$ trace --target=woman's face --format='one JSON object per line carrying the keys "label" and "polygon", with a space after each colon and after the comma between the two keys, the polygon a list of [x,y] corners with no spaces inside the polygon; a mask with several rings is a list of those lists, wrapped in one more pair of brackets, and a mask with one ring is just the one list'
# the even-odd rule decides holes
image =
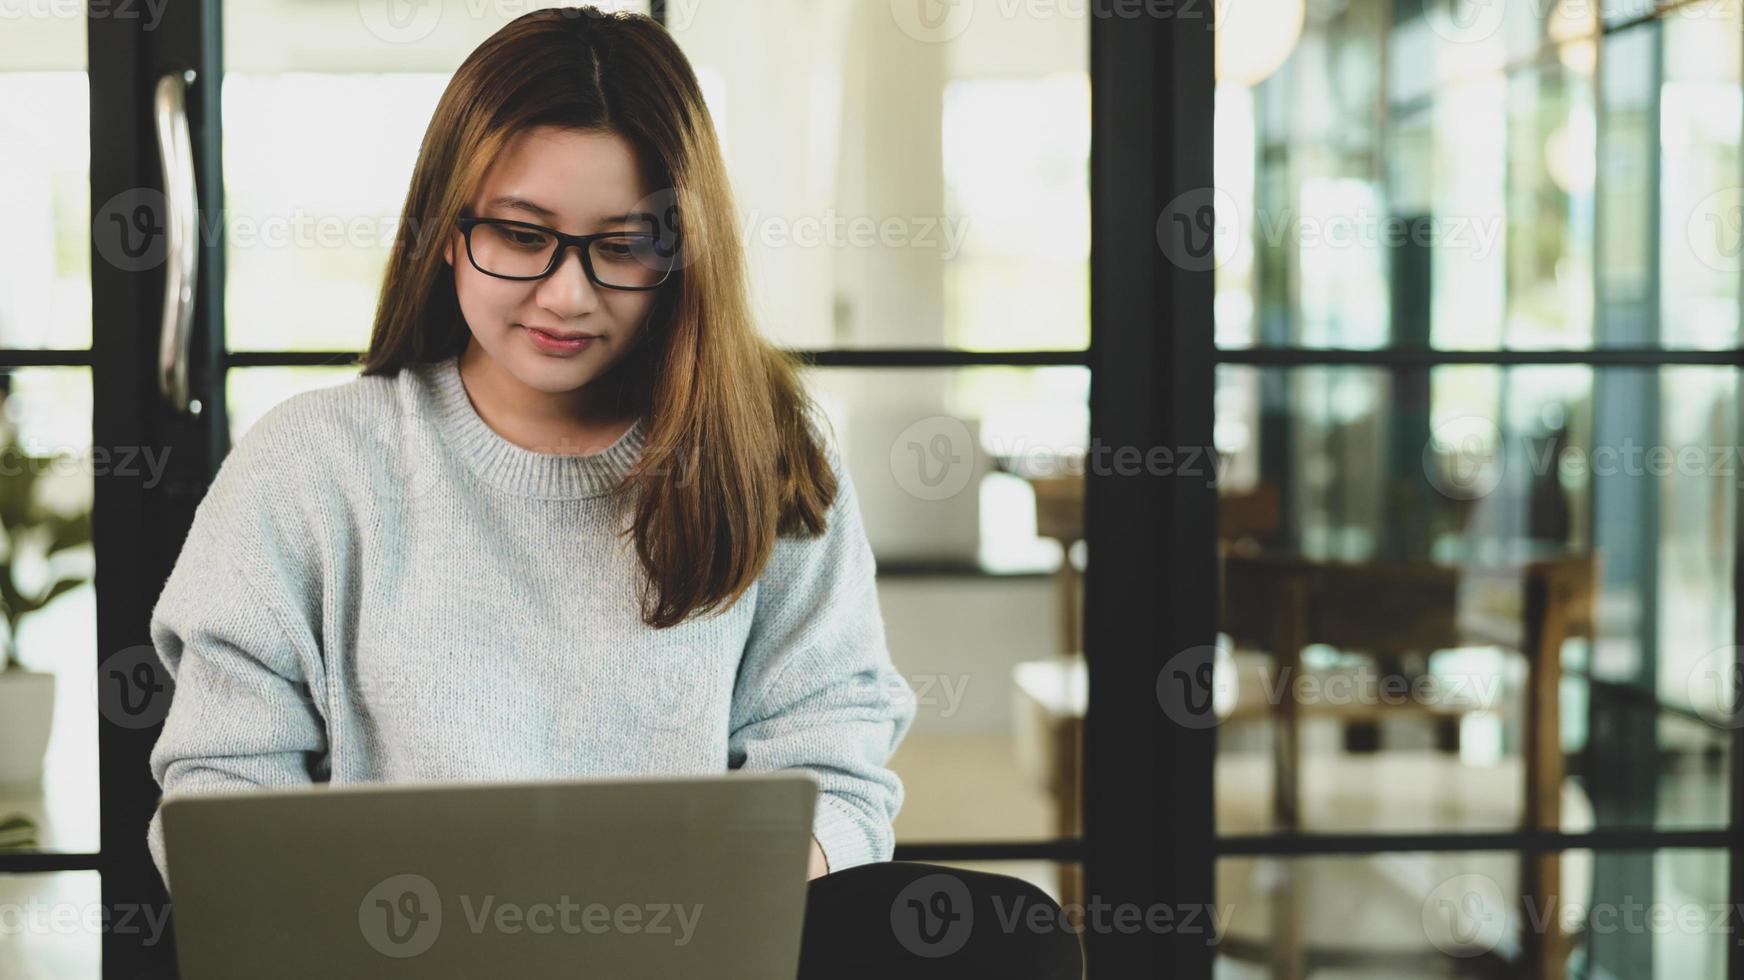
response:
{"label": "woman's face", "polygon": [[[595,286],[585,274],[579,249],[566,249],[559,267],[543,280],[517,281],[486,276],[468,259],[464,237],[456,229],[443,253],[454,271],[459,306],[475,340],[502,370],[529,387],[553,394],[573,392],[605,376],[628,353],[653,304],[658,290],[628,291]],[[536,127],[515,136],[489,170],[470,206],[471,216],[526,221],[576,235],[613,231],[647,231],[648,224],[629,218],[650,196],[632,147],[618,134]],[[533,329],[564,335],[593,335],[578,351],[555,351],[534,339]]]}

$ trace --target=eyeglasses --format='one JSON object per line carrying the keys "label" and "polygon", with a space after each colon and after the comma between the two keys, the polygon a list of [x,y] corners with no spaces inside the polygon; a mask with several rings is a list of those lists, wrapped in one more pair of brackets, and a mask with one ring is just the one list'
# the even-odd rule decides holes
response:
{"label": "eyeglasses", "polygon": [[543,279],[555,271],[568,247],[579,247],[585,272],[591,282],[600,287],[624,290],[648,290],[664,284],[676,264],[676,244],[674,238],[635,232],[612,232],[578,236],[565,234],[545,226],[506,219],[459,217],[455,223],[465,238],[469,260],[478,271],[497,278],[522,281]]}

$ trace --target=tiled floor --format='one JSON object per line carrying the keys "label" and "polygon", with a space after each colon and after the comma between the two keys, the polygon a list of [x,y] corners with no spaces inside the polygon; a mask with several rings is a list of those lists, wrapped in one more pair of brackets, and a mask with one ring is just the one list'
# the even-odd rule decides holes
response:
{"label": "tiled floor", "polygon": [[[1232,980],[1272,975],[1265,957],[1281,914],[1294,914],[1310,947],[1345,964],[1314,969],[1315,980],[1378,980],[1402,976],[1477,976],[1470,960],[1445,954],[1434,931],[1436,895],[1466,876],[1480,875],[1511,896],[1517,887],[1517,859],[1506,853],[1436,855],[1407,854],[1279,861],[1246,859],[1219,862],[1218,903],[1230,954],[1219,959],[1218,976]],[[1516,758],[1481,767],[1461,763],[1456,756],[1425,751],[1352,755],[1336,752],[1306,758],[1303,779],[1308,824],[1319,830],[1502,830],[1518,824],[1522,778]],[[905,782],[905,802],[896,822],[898,841],[1051,837],[1052,805],[1036,780],[1020,770],[1008,735],[912,733],[890,762]],[[1217,776],[1219,822],[1224,832],[1264,832],[1269,825],[1270,760],[1262,754],[1230,753],[1219,758]],[[1667,769],[1660,782],[1662,799],[1682,801],[1712,797],[1723,786],[1710,771]],[[1687,965],[1698,976],[1712,945],[1703,935],[1656,942],[1657,961]],[[1686,867],[1683,884],[1656,883],[1653,901],[1691,901],[1710,886],[1724,899],[1724,873],[1694,876]],[[1050,862],[986,862],[963,865],[1022,877],[1058,897],[1055,869]],[[1592,855],[1574,851],[1563,861],[1563,892],[1587,901],[1592,892]],[[1590,826],[1591,808],[1574,779],[1565,785],[1564,816],[1570,830]]]}

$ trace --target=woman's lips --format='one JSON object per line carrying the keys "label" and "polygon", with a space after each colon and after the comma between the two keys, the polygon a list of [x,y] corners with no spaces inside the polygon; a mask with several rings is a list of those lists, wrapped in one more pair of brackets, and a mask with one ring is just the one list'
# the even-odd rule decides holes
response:
{"label": "woman's lips", "polygon": [[585,349],[598,337],[591,335],[584,335],[572,340],[565,340],[536,328],[526,327],[526,331],[535,344],[542,350],[549,353],[564,354],[573,354]]}

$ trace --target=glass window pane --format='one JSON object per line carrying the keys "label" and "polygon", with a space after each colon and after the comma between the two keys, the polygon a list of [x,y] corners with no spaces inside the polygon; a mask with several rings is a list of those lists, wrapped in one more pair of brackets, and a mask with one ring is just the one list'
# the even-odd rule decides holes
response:
{"label": "glass window pane", "polygon": [[969,369],[809,369],[806,380],[833,428],[855,486],[867,534],[878,563],[878,588],[892,660],[917,693],[918,716],[890,763],[905,785],[905,800],[894,824],[899,842],[1045,838],[1078,834],[1079,743],[1085,698],[1080,642],[1082,556],[1062,565],[1062,543],[1082,538],[1082,491],[1071,462],[1087,440],[1088,371],[1079,368],[977,368]]}
{"label": "glass window pane", "polygon": [[1217,437],[1223,464],[1224,655],[1218,659],[1218,819],[1221,832],[1495,830],[1519,827],[1716,827],[1728,820],[1734,549],[1738,476],[1736,377],[1726,368],[1457,367],[1426,371],[1222,368],[1219,375]]}
{"label": "glass window pane", "polygon": [[[227,343],[231,350],[362,350],[367,344],[379,291],[420,143],[443,86],[467,54],[503,24],[538,5],[482,3],[460,0],[407,5],[396,2],[329,5],[262,0],[224,8],[225,78],[222,98],[227,292]],[[647,12],[647,2],[607,2],[596,6]]]}
{"label": "glass window pane", "polygon": [[96,603],[90,515],[96,474],[113,479],[149,479],[151,455],[121,451],[93,454],[89,371],[81,368],[28,368],[0,372],[0,429],[4,429],[4,465],[0,467],[0,531],[5,539],[0,569],[19,595],[8,603],[6,642],[22,669],[0,674],[0,819],[24,817],[22,844],[50,851],[92,853],[100,848],[99,815]]}
{"label": "glass window pane", "polygon": [[[1661,177],[1660,284],[1662,340],[1669,347],[1727,348],[1738,344],[1739,278],[1743,271],[1744,201],[1739,188],[1741,121],[1744,117],[1744,90],[1740,70],[1744,60],[1744,31],[1738,4],[1709,4],[1708,16],[1672,15],[1663,23],[1664,77],[1660,85]],[[1628,45],[1621,39],[1607,48],[1607,57]],[[1639,234],[1638,228],[1620,228],[1618,234]]]}
{"label": "glass window pane", "polygon": [[[1739,190],[1741,12],[1737,4],[1687,4],[1598,33],[1599,6],[1567,0],[1544,9],[1474,2],[1425,4],[1432,13],[1391,18],[1378,0],[1309,6],[1306,27],[1289,60],[1255,85],[1225,79],[1217,92],[1216,319],[1220,347],[1555,349],[1658,346],[1711,350],[1736,347],[1744,206]],[[1158,227],[1164,253],[1181,262],[1204,220],[1198,200],[1186,195]]]}
{"label": "glass window pane", "polygon": [[909,5],[866,4],[853,0],[780,0],[753,4],[675,4],[671,28],[697,69],[723,144],[744,230],[755,309],[767,335],[788,347],[945,347],[985,350],[1085,347],[1088,341],[1089,114],[1087,22],[1064,14],[1069,5],[1013,8],[1001,16],[971,16],[968,6],[934,24]]}
{"label": "glass window pane", "polygon": [[89,166],[89,104],[84,6],[80,4],[28,4],[0,14],[5,26],[0,32],[0,214],[5,216],[9,232],[0,242],[0,347],[84,349],[91,343],[90,259],[92,243]]}
{"label": "glass window pane", "polygon": [[232,368],[225,374],[231,444],[235,445],[255,422],[274,406],[297,393],[340,384],[359,376],[359,367],[284,367]]}
{"label": "glass window pane", "polygon": [[[80,871],[46,874],[0,875],[0,975],[13,980],[68,980],[98,977],[101,973],[101,941],[106,922],[115,923],[121,920],[107,917],[102,903],[99,872]],[[140,914],[132,919],[143,932],[163,922],[168,909],[153,915]]]}
{"label": "glass window pane", "polygon": [[[1088,86],[1083,23],[1062,30],[1057,17],[976,18],[946,40],[883,10],[838,1],[831,4],[669,5],[670,26],[695,63],[727,154],[739,204],[755,308],[767,334],[786,347],[947,346],[971,349],[1083,348],[1088,340]],[[477,7],[452,0],[405,24],[271,2],[226,17],[227,72],[224,99],[231,349],[359,349],[365,344],[383,269],[419,140],[442,87],[463,56],[506,18],[477,17]],[[771,47],[754,41],[771,33],[814,36],[816,43]],[[337,39],[339,44],[286,44],[287,34]],[[909,69],[869,76],[867,65],[894,61]],[[1054,121],[1045,132],[1028,124],[1040,112]],[[816,85],[792,86],[794,76],[819,79]],[[349,150],[371,145],[367,162]],[[419,30],[418,45],[398,40]]]}
{"label": "glass window pane", "polygon": [[1683,6],[1675,0],[1610,0],[1610,2],[1596,5],[1606,26],[1610,27],[1652,15],[1656,9]]}
{"label": "glass window pane", "polygon": [[[1507,347],[1532,349],[1589,347],[1593,338],[1592,226],[1595,155],[1594,83],[1590,74],[1573,71],[1558,62],[1541,70],[1512,73],[1507,83],[1506,164],[1507,190],[1498,213],[1506,214],[1506,240],[1503,245],[1506,292],[1503,330]],[[1462,317],[1456,305],[1435,339],[1443,346],[1457,346]]]}
{"label": "glass window pane", "polygon": [[1651,0],[1608,0],[1600,5],[1577,0],[1557,0],[1535,5],[1486,3],[1482,0],[1432,0],[1391,8],[1397,12],[1388,37],[1391,57],[1397,62],[1388,83],[1395,102],[1417,100],[1482,75],[1491,75],[1553,56],[1564,59],[1590,57],[1593,37],[1599,32],[1600,7],[1607,16],[1629,6],[1651,5]]}
{"label": "glass window pane", "polygon": [[[1733,912],[1727,898],[1727,854],[1723,851],[1596,852],[1579,850],[1533,859],[1510,853],[1392,853],[1349,857],[1225,858],[1217,863],[1217,900],[1221,929],[1216,976],[1230,980],[1294,977],[1322,980],[1389,980],[1399,977],[1481,978],[1500,976],[1718,977],[1725,975],[1728,932],[1715,927]],[[1546,889],[1523,886],[1536,875],[1555,883]]]}

